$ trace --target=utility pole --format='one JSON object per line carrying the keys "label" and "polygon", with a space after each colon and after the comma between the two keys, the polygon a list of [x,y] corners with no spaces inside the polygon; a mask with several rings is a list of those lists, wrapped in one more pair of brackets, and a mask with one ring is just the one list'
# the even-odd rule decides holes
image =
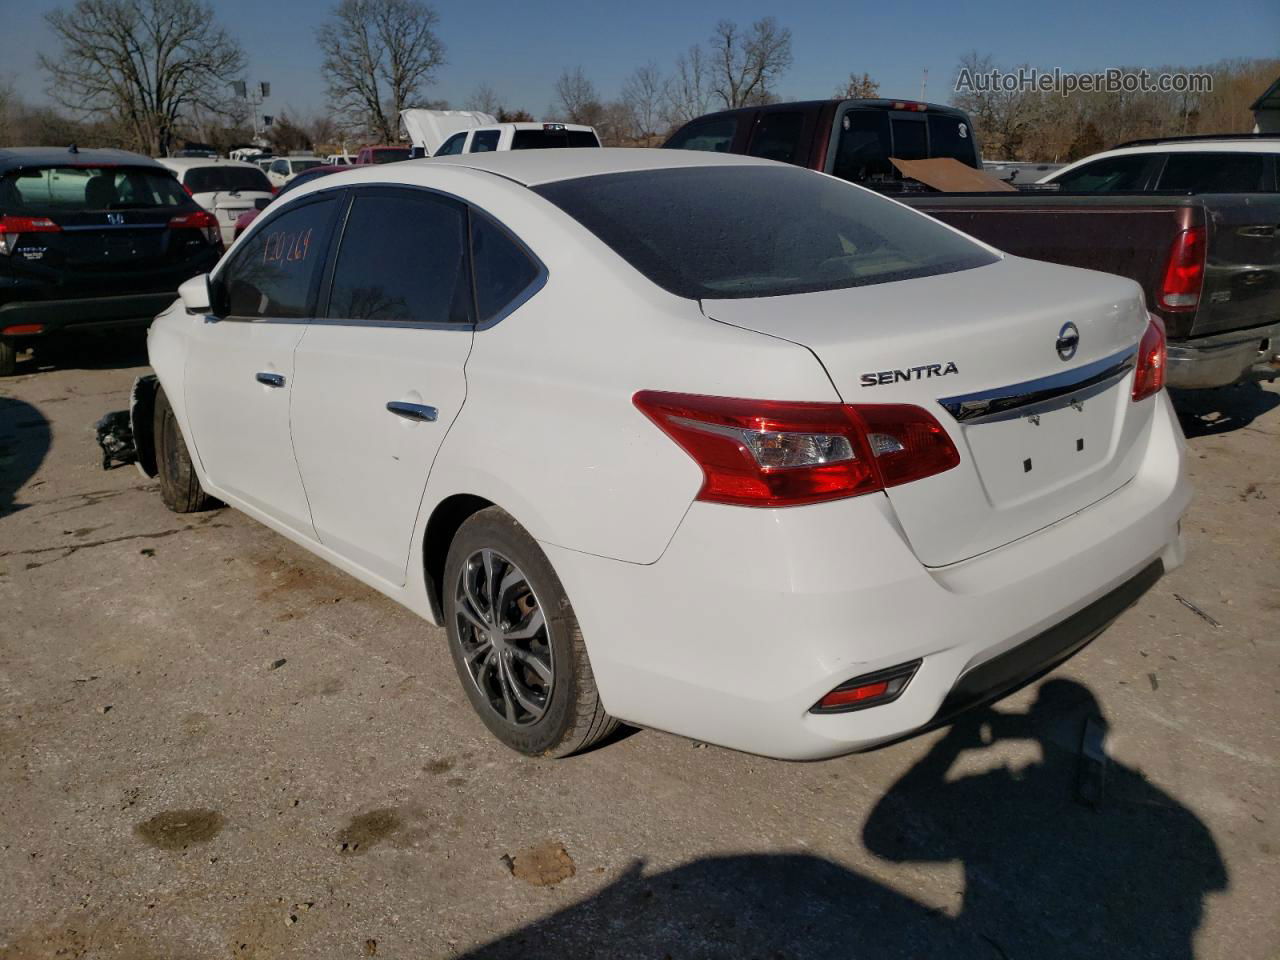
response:
{"label": "utility pole", "polygon": [[928,71],[927,66],[923,71],[921,86],[921,91],[920,98],[922,101],[926,100],[926,94]]}
{"label": "utility pole", "polygon": [[260,116],[259,109],[263,103],[270,95],[270,82],[262,82],[250,85],[244,81],[237,81],[232,84],[235,96],[244,101],[251,115],[255,142],[261,137],[267,124],[266,118]]}

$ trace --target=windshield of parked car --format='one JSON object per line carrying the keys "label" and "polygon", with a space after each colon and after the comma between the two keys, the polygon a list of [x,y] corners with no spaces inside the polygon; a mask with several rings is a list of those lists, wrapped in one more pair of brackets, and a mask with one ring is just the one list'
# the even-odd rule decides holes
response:
{"label": "windshield of parked car", "polygon": [[14,170],[0,179],[0,210],[10,213],[51,214],[89,211],[181,206],[190,202],[175,178],[166,171],[147,168],[125,167],[43,167]]}
{"label": "windshield of parked car", "polygon": [[271,192],[271,183],[260,170],[244,167],[212,166],[192,168],[186,172],[183,183],[194,193],[204,193],[220,191],[248,191]]}
{"label": "windshield of parked car", "polygon": [[999,258],[972,241],[929,218],[871,192],[797,168],[709,166],[611,174],[549,183],[533,189],[577,220],[652,281],[675,295],[695,299],[767,297],[852,287],[949,273],[990,264]]}

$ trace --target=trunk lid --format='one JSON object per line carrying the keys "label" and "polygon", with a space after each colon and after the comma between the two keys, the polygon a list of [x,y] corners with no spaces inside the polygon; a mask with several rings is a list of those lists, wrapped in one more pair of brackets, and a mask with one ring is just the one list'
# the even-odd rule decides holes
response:
{"label": "trunk lid", "polygon": [[[911,403],[929,410],[948,433],[961,454],[961,465],[944,473],[886,491],[912,548],[927,567],[962,561],[1039,530],[1102,499],[1134,477],[1143,447],[1135,442],[1150,425],[1153,404],[1131,402],[1131,359],[1149,320],[1140,287],[1123,278],[1008,257],[996,264],[943,275],[827,292],[773,298],[703,300],[703,312],[712,319],[805,345],[816,354],[845,403]],[[1058,342],[1073,331],[1079,335],[1073,351]]]}

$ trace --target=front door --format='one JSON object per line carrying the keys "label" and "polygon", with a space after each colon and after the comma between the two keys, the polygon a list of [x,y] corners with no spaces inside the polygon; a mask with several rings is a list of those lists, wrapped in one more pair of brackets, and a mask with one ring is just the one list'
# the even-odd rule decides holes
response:
{"label": "front door", "polygon": [[313,311],[335,215],[340,204],[333,193],[291,205],[263,223],[215,276],[221,316],[208,316],[198,323],[186,365],[185,399],[196,452],[214,488],[291,528],[314,537],[309,510],[291,445],[289,415],[295,370],[294,353]]}
{"label": "front door", "polygon": [[356,190],[341,234],[325,316],[309,326],[296,352],[292,423],[292,441],[320,541],[353,563],[397,586],[405,582],[412,533],[431,464],[466,395],[464,366],[472,344],[472,300],[465,206],[455,201],[423,190],[371,187]]}

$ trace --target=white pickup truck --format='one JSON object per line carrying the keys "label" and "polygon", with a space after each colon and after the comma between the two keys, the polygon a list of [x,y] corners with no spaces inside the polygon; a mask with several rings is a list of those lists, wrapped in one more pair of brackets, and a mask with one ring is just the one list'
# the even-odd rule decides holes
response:
{"label": "white pickup truck", "polygon": [[466,153],[557,147],[600,147],[600,141],[593,127],[579,124],[530,122],[515,122],[499,123],[492,115],[473,111],[450,111],[419,109],[409,109],[401,112],[401,121],[415,149],[415,156],[441,156]]}

